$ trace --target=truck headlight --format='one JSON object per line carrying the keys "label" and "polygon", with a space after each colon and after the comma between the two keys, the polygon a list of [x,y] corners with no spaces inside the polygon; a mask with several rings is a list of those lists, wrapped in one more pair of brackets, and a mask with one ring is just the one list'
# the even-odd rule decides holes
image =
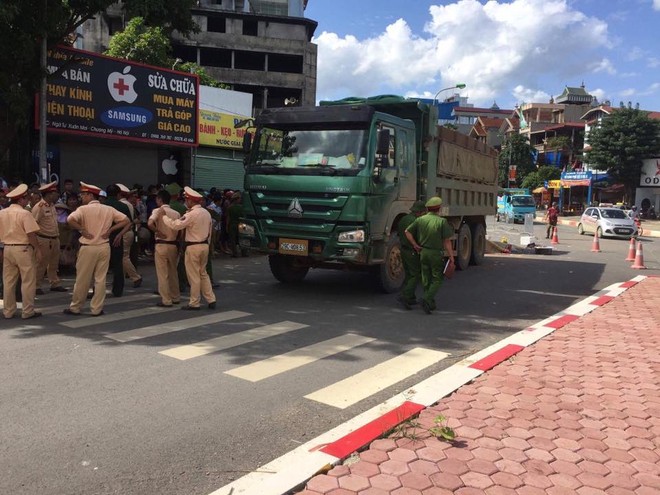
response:
{"label": "truck headlight", "polygon": [[254,237],[255,235],[255,230],[253,226],[243,223],[239,223],[238,228],[239,234],[246,235],[244,236]]}
{"label": "truck headlight", "polygon": [[364,242],[365,238],[365,234],[364,230],[356,230],[354,231],[343,232],[338,235],[338,242]]}

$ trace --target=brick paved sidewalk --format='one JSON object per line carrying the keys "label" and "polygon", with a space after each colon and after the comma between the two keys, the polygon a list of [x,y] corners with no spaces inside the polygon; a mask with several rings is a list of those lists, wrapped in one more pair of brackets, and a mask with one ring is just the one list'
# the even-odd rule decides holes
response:
{"label": "brick paved sidewalk", "polygon": [[[660,495],[660,278],[647,278],[604,306],[565,326],[496,367],[420,414],[406,431],[372,442],[368,449],[325,474],[313,477],[299,495],[329,494],[334,495],[451,495],[561,495],[565,494]],[[456,433],[455,444],[444,443],[428,433],[438,415],[445,416]]]}

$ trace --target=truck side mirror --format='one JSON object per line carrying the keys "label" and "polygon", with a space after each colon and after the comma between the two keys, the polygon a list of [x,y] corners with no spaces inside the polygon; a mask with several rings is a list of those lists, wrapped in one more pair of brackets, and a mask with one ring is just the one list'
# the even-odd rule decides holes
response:
{"label": "truck side mirror", "polygon": [[246,132],[243,136],[242,145],[242,149],[245,154],[249,153],[250,151],[252,139],[252,135],[250,132]]}

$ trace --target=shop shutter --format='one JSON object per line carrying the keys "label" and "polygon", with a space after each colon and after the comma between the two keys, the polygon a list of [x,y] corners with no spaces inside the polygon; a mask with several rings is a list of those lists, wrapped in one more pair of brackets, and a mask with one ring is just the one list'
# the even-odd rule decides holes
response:
{"label": "shop shutter", "polygon": [[195,188],[202,188],[208,191],[212,186],[221,189],[230,188],[236,190],[243,190],[244,170],[242,158],[242,154],[231,150],[208,148],[198,148],[195,155],[192,169],[193,175],[193,184]]}

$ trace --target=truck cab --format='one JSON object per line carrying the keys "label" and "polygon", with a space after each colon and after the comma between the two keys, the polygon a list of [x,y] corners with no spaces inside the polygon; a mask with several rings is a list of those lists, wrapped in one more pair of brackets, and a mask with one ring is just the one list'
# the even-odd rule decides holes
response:
{"label": "truck cab", "polygon": [[526,213],[535,215],[536,209],[536,203],[534,197],[530,194],[528,189],[517,189],[510,188],[501,190],[498,195],[496,221],[504,221],[508,223],[524,223]]}

